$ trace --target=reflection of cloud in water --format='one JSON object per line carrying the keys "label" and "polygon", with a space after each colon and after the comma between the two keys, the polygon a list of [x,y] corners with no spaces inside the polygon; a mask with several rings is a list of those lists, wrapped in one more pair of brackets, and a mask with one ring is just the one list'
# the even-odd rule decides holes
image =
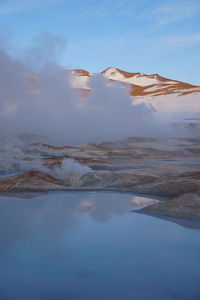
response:
{"label": "reflection of cloud in water", "polygon": [[136,195],[132,196],[131,194],[127,193],[92,193],[88,195],[87,199],[80,203],[82,213],[83,212],[89,212],[91,217],[95,220],[99,222],[105,222],[110,219],[114,215],[123,215],[133,210],[137,210],[143,207],[157,203],[159,200],[142,196]]}
{"label": "reflection of cloud in water", "polygon": [[[81,213],[86,213],[94,220],[98,222],[105,222],[115,215],[123,215],[132,211],[133,209],[133,205],[143,205],[147,203],[147,198],[143,197],[134,196],[128,193],[98,192],[57,192],[40,195],[41,194],[36,194],[34,199],[30,199],[35,195],[33,194],[28,195],[24,194],[20,198],[18,194],[13,197],[0,196],[0,252],[15,245],[18,241],[22,241],[25,239],[31,239],[32,247],[38,246],[45,249],[46,247],[54,249],[58,243],[62,243],[68,231],[80,225],[82,221]],[[152,204],[153,199],[150,200]]]}
{"label": "reflection of cloud in water", "polygon": [[[102,222],[116,214],[121,215],[133,210],[132,199],[134,195],[118,193],[59,192],[49,194],[31,199],[0,197],[0,299],[14,300],[19,299],[37,300],[66,299],[93,299],[98,300],[105,299],[110,300],[125,299],[166,299],[166,289],[168,291],[167,298],[172,299],[175,293],[188,299],[194,299],[199,290],[198,280],[194,280],[194,274],[198,279],[200,275],[198,266],[200,241],[198,231],[185,229],[172,223],[140,214],[132,213],[123,217],[114,217],[108,222],[104,224],[97,223],[94,219]],[[93,209],[87,213],[80,213],[81,203],[93,203]],[[183,269],[193,271],[185,276],[180,276]],[[147,289],[141,289],[144,285]]]}
{"label": "reflection of cloud in water", "polygon": [[94,205],[92,202],[93,201],[85,200],[81,202],[80,205],[80,211],[83,212],[88,212],[92,210]]}
{"label": "reflection of cloud in water", "polygon": [[122,215],[126,213],[131,211],[132,207],[131,201],[132,199],[132,195],[127,193],[118,193],[104,192],[100,193],[96,192],[97,193],[89,193],[87,199],[87,200],[83,202],[89,204],[92,209],[89,209],[89,214],[91,218],[99,222],[105,222],[110,219],[113,215]]}
{"label": "reflection of cloud in water", "polygon": [[19,241],[28,237],[32,238],[33,242],[41,247],[45,247],[55,245],[63,236],[66,231],[77,222],[77,217],[73,214],[75,209],[74,197],[67,197],[67,202],[64,195],[65,194],[53,193],[44,196],[44,195],[33,199],[29,199],[2,197],[0,199],[0,251],[8,248]]}

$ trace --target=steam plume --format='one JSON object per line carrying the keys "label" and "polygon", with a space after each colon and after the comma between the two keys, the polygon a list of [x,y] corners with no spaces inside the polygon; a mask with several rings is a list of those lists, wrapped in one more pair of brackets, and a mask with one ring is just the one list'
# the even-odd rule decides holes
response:
{"label": "steam plume", "polygon": [[131,99],[126,90],[122,88],[117,84],[108,85],[105,80],[101,75],[95,76],[90,79],[91,92],[89,96],[84,98],[80,97],[70,88],[69,81],[69,75],[56,61],[56,57],[61,54],[65,42],[57,38],[50,35],[44,35],[37,39],[35,46],[23,52],[24,60],[11,57],[3,44],[0,51],[0,134],[31,134],[46,135],[57,141],[61,141],[66,144],[78,144],[92,142],[98,142],[106,140],[114,140],[124,138],[131,136],[157,136],[165,133],[167,127],[159,122],[150,108],[144,104],[140,104],[136,105],[131,103]]}

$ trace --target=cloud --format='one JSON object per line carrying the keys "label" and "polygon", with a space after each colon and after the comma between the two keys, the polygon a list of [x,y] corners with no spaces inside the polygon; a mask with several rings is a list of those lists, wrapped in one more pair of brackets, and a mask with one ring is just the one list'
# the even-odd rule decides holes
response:
{"label": "cloud", "polygon": [[58,4],[61,3],[67,2],[67,0],[41,0],[43,1],[37,0],[2,0],[0,3],[0,14],[8,14],[17,13],[23,11],[29,10],[40,7]]}
{"label": "cloud", "polygon": [[175,49],[189,47],[194,45],[200,42],[200,33],[193,33],[195,34],[185,35],[179,35],[166,37],[161,39],[164,45],[164,48],[166,45],[168,50],[173,50]]}
{"label": "cloud", "polygon": [[[195,32],[197,33],[185,34],[172,34],[168,33],[151,36],[141,36],[134,40],[140,48],[141,53],[146,57],[158,58],[157,57],[158,55],[161,56],[165,55],[165,59],[166,58],[168,54],[172,53],[177,51],[181,56],[187,48],[192,47],[197,47],[200,42],[200,32]],[[170,57],[170,60],[173,60],[173,57]],[[191,77],[187,79],[191,81]],[[184,64],[186,61],[185,59]],[[162,69],[161,72],[163,72]],[[191,65],[190,68],[191,70]]]}
{"label": "cloud", "polygon": [[133,1],[127,0],[118,1],[112,0],[106,1],[104,0],[97,2],[94,1],[86,5],[84,4],[86,3],[79,1],[79,5],[73,7],[69,5],[66,10],[65,14],[68,15],[78,18],[84,18],[93,17],[100,18],[127,17],[132,17],[138,5],[142,0],[141,1],[137,0]]}
{"label": "cloud", "polygon": [[[140,42],[144,44],[145,43],[148,49],[148,53],[152,55],[158,54],[161,55],[166,55],[166,54],[171,52],[172,53],[178,51],[181,55],[184,53],[183,51],[190,47],[197,47],[197,46],[200,42],[200,33],[195,33],[191,34],[173,34],[160,35],[156,37],[154,37],[150,39],[147,38],[143,40],[141,38]],[[191,81],[191,78],[187,79]]]}
{"label": "cloud", "polygon": [[158,1],[158,5],[154,6],[153,9],[144,13],[143,16],[144,17],[153,21],[155,26],[159,27],[181,21],[185,19],[193,16],[199,13],[200,13],[200,2],[198,1],[190,1],[174,0],[172,1],[168,1],[161,4]]}

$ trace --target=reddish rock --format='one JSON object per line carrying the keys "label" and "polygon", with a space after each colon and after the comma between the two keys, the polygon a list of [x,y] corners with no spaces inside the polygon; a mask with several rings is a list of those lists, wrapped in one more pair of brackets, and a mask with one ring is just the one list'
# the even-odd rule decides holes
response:
{"label": "reddish rock", "polygon": [[139,211],[142,212],[152,214],[161,215],[171,217],[178,217],[197,220],[200,220],[200,194],[198,193],[187,193],[180,195],[180,196],[167,201],[157,203],[157,204],[143,208]]}
{"label": "reddish rock", "polygon": [[5,179],[1,179],[0,182],[0,191],[22,190],[33,190],[50,189],[54,187],[57,187],[63,184],[63,182],[44,172],[40,171],[30,171],[24,173],[15,175]]}

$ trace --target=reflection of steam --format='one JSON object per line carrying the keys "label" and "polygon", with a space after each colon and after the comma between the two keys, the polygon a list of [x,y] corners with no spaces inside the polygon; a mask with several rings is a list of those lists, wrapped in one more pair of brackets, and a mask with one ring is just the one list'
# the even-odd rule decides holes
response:
{"label": "reflection of steam", "polygon": [[[34,241],[36,237],[41,239],[39,245],[45,249],[46,246],[50,248],[59,243],[68,230],[74,226],[77,226],[81,221],[77,213],[84,212],[88,212],[87,216],[98,222],[106,222],[113,216],[118,215],[123,215],[132,212],[133,207],[132,200],[133,196],[127,193],[95,192],[74,193],[68,192],[56,192],[58,193],[38,194],[23,194],[23,197],[13,194],[14,197],[10,198],[5,196],[0,196],[0,252],[15,245],[19,240],[23,240],[31,237]],[[135,196],[135,202],[139,204],[148,202],[152,203],[159,200],[150,199],[142,197]],[[34,199],[30,199],[33,197],[37,197]]]}
{"label": "reflection of steam", "polygon": [[131,211],[132,207],[131,200],[132,196],[130,194],[112,193],[107,193],[101,192],[99,193],[89,193],[87,199],[83,201],[88,205],[92,206],[92,210],[91,208],[90,213],[91,218],[99,222],[103,223],[109,220],[112,216],[117,215],[121,215],[126,214],[126,213]]}
{"label": "reflection of steam", "polygon": [[91,201],[87,200],[85,201],[84,201],[80,203],[80,208],[81,212],[88,212],[92,210],[94,206],[94,205]]}

